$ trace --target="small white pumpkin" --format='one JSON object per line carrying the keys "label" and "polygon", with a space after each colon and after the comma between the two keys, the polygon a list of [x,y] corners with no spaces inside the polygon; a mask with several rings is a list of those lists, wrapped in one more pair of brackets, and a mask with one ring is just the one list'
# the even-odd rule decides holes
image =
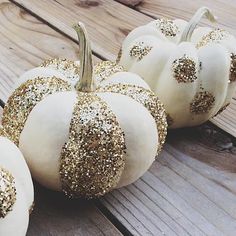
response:
{"label": "small white pumpkin", "polygon": [[164,105],[168,116],[169,127],[174,128],[197,125],[206,121],[220,112],[229,104],[234,92],[236,82],[236,41],[234,37],[224,30],[205,27],[195,28],[197,24],[205,14],[210,21],[216,20],[207,7],[200,8],[189,22],[179,19],[174,20],[164,19],[158,19],[131,31],[124,41],[118,58],[119,64],[129,71],[136,73],[142,77],[149,85],[153,91],[157,94]]}
{"label": "small white pumpkin", "polygon": [[42,67],[36,68],[27,72],[20,78],[21,82],[9,99],[4,109],[2,123],[9,136],[20,148],[26,159],[34,178],[43,185],[54,190],[62,191],[72,197],[80,196],[89,198],[103,195],[111,189],[127,185],[135,181],[146,172],[154,160],[156,155],[160,151],[165,139],[167,126],[165,112],[162,104],[141,78],[133,73],[123,72],[121,67],[109,62],[101,62],[95,69],[96,76],[93,76],[92,61],[92,56],[87,34],[83,24],[78,24],[76,29],[80,39],[80,63],[57,59],[46,61]]}
{"label": "small white pumpkin", "polygon": [[20,236],[24,236],[27,231],[29,219],[29,214],[32,210],[34,195],[33,185],[30,173],[23,156],[17,147],[8,139],[4,136],[6,135],[2,128],[0,126],[0,235],[13,236],[17,235]]}

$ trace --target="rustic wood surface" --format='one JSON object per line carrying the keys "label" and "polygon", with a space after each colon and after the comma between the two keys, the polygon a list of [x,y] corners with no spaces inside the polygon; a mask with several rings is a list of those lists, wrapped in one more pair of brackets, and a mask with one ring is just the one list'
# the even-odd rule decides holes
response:
{"label": "rustic wood surface", "polygon": [[[67,235],[169,235],[230,235],[235,236],[236,228],[236,142],[234,138],[210,123],[198,127],[169,131],[168,139],[163,151],[159,158],[142,178],[132,185],[112,192],[105,197],[97,201],[67,200],[60,194],[55,193],[36,185],[36,206],[30,220],[28,236],[46,235],[54,236]],[[77,59],[79,46],[75,43],[76,35],[70,27],[72,23],[80,20],[86,24],[93,43],[94,61],[102,59],[114,59],[123,38],[132,28],[150,21],[151,17],[162,16],[189,18],[196,8],[206,2],[199,0],[186,2],[181,0],[176,7],[176,1],[165,1],[145,0],[133,9],[115,1],[95,0],[91,1],[67,0],[48,1],[20,0],[9,2],[4,0],[0,0],[0,17],[1,21],[0,30],[1,37],[0,46],[0,99],[6,100],[17,77],[25,71],[39,64],[43,59],[56,56]],[[236,3],[232,1],[215,1],[211,0],[206,3],[213,8],[222,19],[222,25],[234,32]],[[231,107],[221,115],[225,131],[225,121],[232,130],[231,123],[235,123],[234,112],[236,105],[235,99]]]}

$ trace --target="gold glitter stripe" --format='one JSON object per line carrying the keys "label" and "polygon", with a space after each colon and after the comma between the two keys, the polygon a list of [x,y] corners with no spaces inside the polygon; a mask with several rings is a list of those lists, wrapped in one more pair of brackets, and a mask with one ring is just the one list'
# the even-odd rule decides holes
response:
{"label": "gold glitter stripe", "polygon": [[149,54],[149,53],[153,47],[151,46],[145,45],[144,42],[139,42],[135,44],[130,48],[130,52],[129,53],[130,57],[134,57],[137,58],[138,61],[142,60],[143,58],[144,57]]}
{"label": "gold glitter stripe", "polygon": [[124,70],[124,69],[121,65],[117,65],[116,63],[108,61],[102,61],[95,66],[94,71],[94,76],[96,77],[96,81],[100,83],[101,82],[107,79],[114,74],[118,72],[123,72]]}
{"label": "gold glitter stripe", "polygon": [[2,124],[7,135],[17,146],[19,142],[20,135],[23,129],[28,116],[33,108],[38,103],[44,98],[50,94],[63,91],[67,91],[71,90],[71,86],[63,80],[55,77],[46,78],[38,77],[32,80],[29,80],[21,85],[20,87],[15,90],[8,100],[3,111]]}
{"label": "gold glitter stripe", "polygon": [[165,142],[165,140],[167,133],[167,124],[166,115],[163,104],[160,101],[155,94],[151,91],[135,85],[121,84],[112,84],[102,87],[101,87],[96,91],[99,92],[112,92],[122,94],[130,97],[141,104],[146,107],[155,120],[158,132],[159,140],[159,144],[157,150],[157,155],[160,153]]}
{"label": "gold glitter stripe", "polygon": [[6,136],[6,132],[4,130],[2,126],[0,126],[0,136]]}
{"label": "gold glitter stripe", "polygon": [[215,98],[210,92],[206,91],[200,91],[195,94],[194,98],[190,104],[190,112],[195,114],[197,115],[206,113],[210,111],[214,105],[215,103]]}
{"label": "gold glitter stripe", "polygon": [[158,29],[167,37],[175,37],[179,31],[179,28],[178,27],[172,20],[164,18],[160,18],[156,20],[155,19],[155,23]]}
{"label": "gold glitter stripe", "polygon": [[1,167],[0,168],[0,218],[3,218],[11,211],[16,200],[16,191],[14,178],[11,173]]}
{"label": "gold glitter stripe", "polygon": [[220,41],[226,39],[229,35],[230,34],[226,31],[221,29],[215,29],[211,31],[208,34],[204,35],[200,41],[196,44],[196,48],[198,48],[199,50],[199,48],[204,46],[210,43],[220,43]]}
{"label": "gold glitter stripe", "polygon": [[103,100],[94,94],[88,93],[79,93],[77,102],[75,105],[70,127],[69,135],[69,139],[62,149],[61,156],[60,173],[63,192],[70,197],[82,197],[89,198],[98,197],[103,195],[115,187],[119,181],[124,168],[124,161],[125,143],[124,134],[120,127],[116,117]]}
{"label": "gold glitter stripe", "polygon": [[49,59],[43,62],[40,66],[54,69],[61,73],[72,82],[74,81],[78,81],[80,77],[79,75],[80,67],[80,66],[73,61],[66,59],[56,58],[52,58],[54,59]]}

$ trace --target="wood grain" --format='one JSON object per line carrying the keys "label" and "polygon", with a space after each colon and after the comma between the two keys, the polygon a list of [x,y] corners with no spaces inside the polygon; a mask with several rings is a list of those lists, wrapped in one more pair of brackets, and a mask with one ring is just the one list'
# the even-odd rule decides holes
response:
{"label": "wood grain", "polygon": [[[187,4],[182,0],[177,5],[175,0],[167,1],[156,1],[152,0],[144,1],[136,7],[136,11],[114,1],[104,0],[85,1],[65,0],[50,1],[44,0],[39,1],[35,0],[11,0],[32,12],[49,24],[74,39],[76,37],[70,26],[77,21],[81,21],[85,22],[91,37],[94,52],[101,57],[106,59],[113,60],[115,59],[123,39],[130,31],[136,27],[147,23],[155,18],[160,17],[181,18],[189,20],[194,13],[201,5],[208,5],[219,18],[219,23],[215,27],[223,27],[236,35],[235,25],[236,19],[235,13],[236,5],[235,1],[229,0],[226,5],[223,0],[211,0],[207,3],[203,0],[190,0]],[[211,120],[212,122],[232,135],[236,137],[236,120],[231,118],[236,116],[236,107],[235,103],[231,103],[229,108],[221,114]],[[209,25],[209,21],[203,20],[203,25]],[[99,14],[99,21],[96,20]],[[236,100],[236,92],[234,97]],[[138,12],[140,11],[147,15]]]}
{"label": "wood grain", "polygon": [[[75,59],[77,58],[78,49],[78,45],[56,32],[21,9],[13,4],[6,1],[0,0],[0,16],[1,20],[0,31],[1,36],[0,49],[0,71],[1,75],[0,84],[0,99],[6,99],[9,95],[10,90],[20,74],[29,69],[39,64],[45,58],[60,56]],[[35,191],[36,201],[36,205],[30,221],[29,231],[27,235],[32,236],[38,236],[79,235],[108,235],[121,235],[114,225],[106,218],[92,202],[76,201],[70,201],[58,194],[46,190],[36,185]],[[2,113],[2,109],[0,107],[0,117]]]}

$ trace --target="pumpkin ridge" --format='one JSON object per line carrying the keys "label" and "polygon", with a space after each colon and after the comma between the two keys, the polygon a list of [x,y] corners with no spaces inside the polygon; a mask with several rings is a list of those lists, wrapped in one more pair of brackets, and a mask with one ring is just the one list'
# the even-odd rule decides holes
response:
{"label": "pumpkin ridge", "polygon": [[19,143],[19,139],[25,123],[32,109],[44,98],[49,95],[56,92],[68,91],[71,90],[71,86],[65,81],[54,76],[52,77],[38,77],[34,79],[29,80],[19,86],[12,94],[9,98],[4,108],[3,113],[2,124],[6,133],[8,138],[11,139],[17,146]]}
{"label": "pumpkin ridge", "polygon": [[150,113],[154,119],[157,127],[159,141],[158,139],[159,146],[157,148],[157,155],[160,153],[165,142],[165,140],[167,133],[167,123],[165,110],[163,105],[157,97],[152,91],[136,85],[124,84],[119,83],[117,84],[113,84],[104,86],[97,89],[97,92],[108,92],[117,93],[128,96],[144,106]]}
{"label": "pumpkin ridge", "polygon": [[63,147],[61,152],[60,175],[63,192],[70,197],[84,197],[89,198],[102,196],[103,195],[115,187],[119,181],[124,168],[125,139],[124,134],[113,112],[103,100],[93,93],[85,93],[79,92],[77,103],[75,104],[69,130],[69,137],[68,141]]}

